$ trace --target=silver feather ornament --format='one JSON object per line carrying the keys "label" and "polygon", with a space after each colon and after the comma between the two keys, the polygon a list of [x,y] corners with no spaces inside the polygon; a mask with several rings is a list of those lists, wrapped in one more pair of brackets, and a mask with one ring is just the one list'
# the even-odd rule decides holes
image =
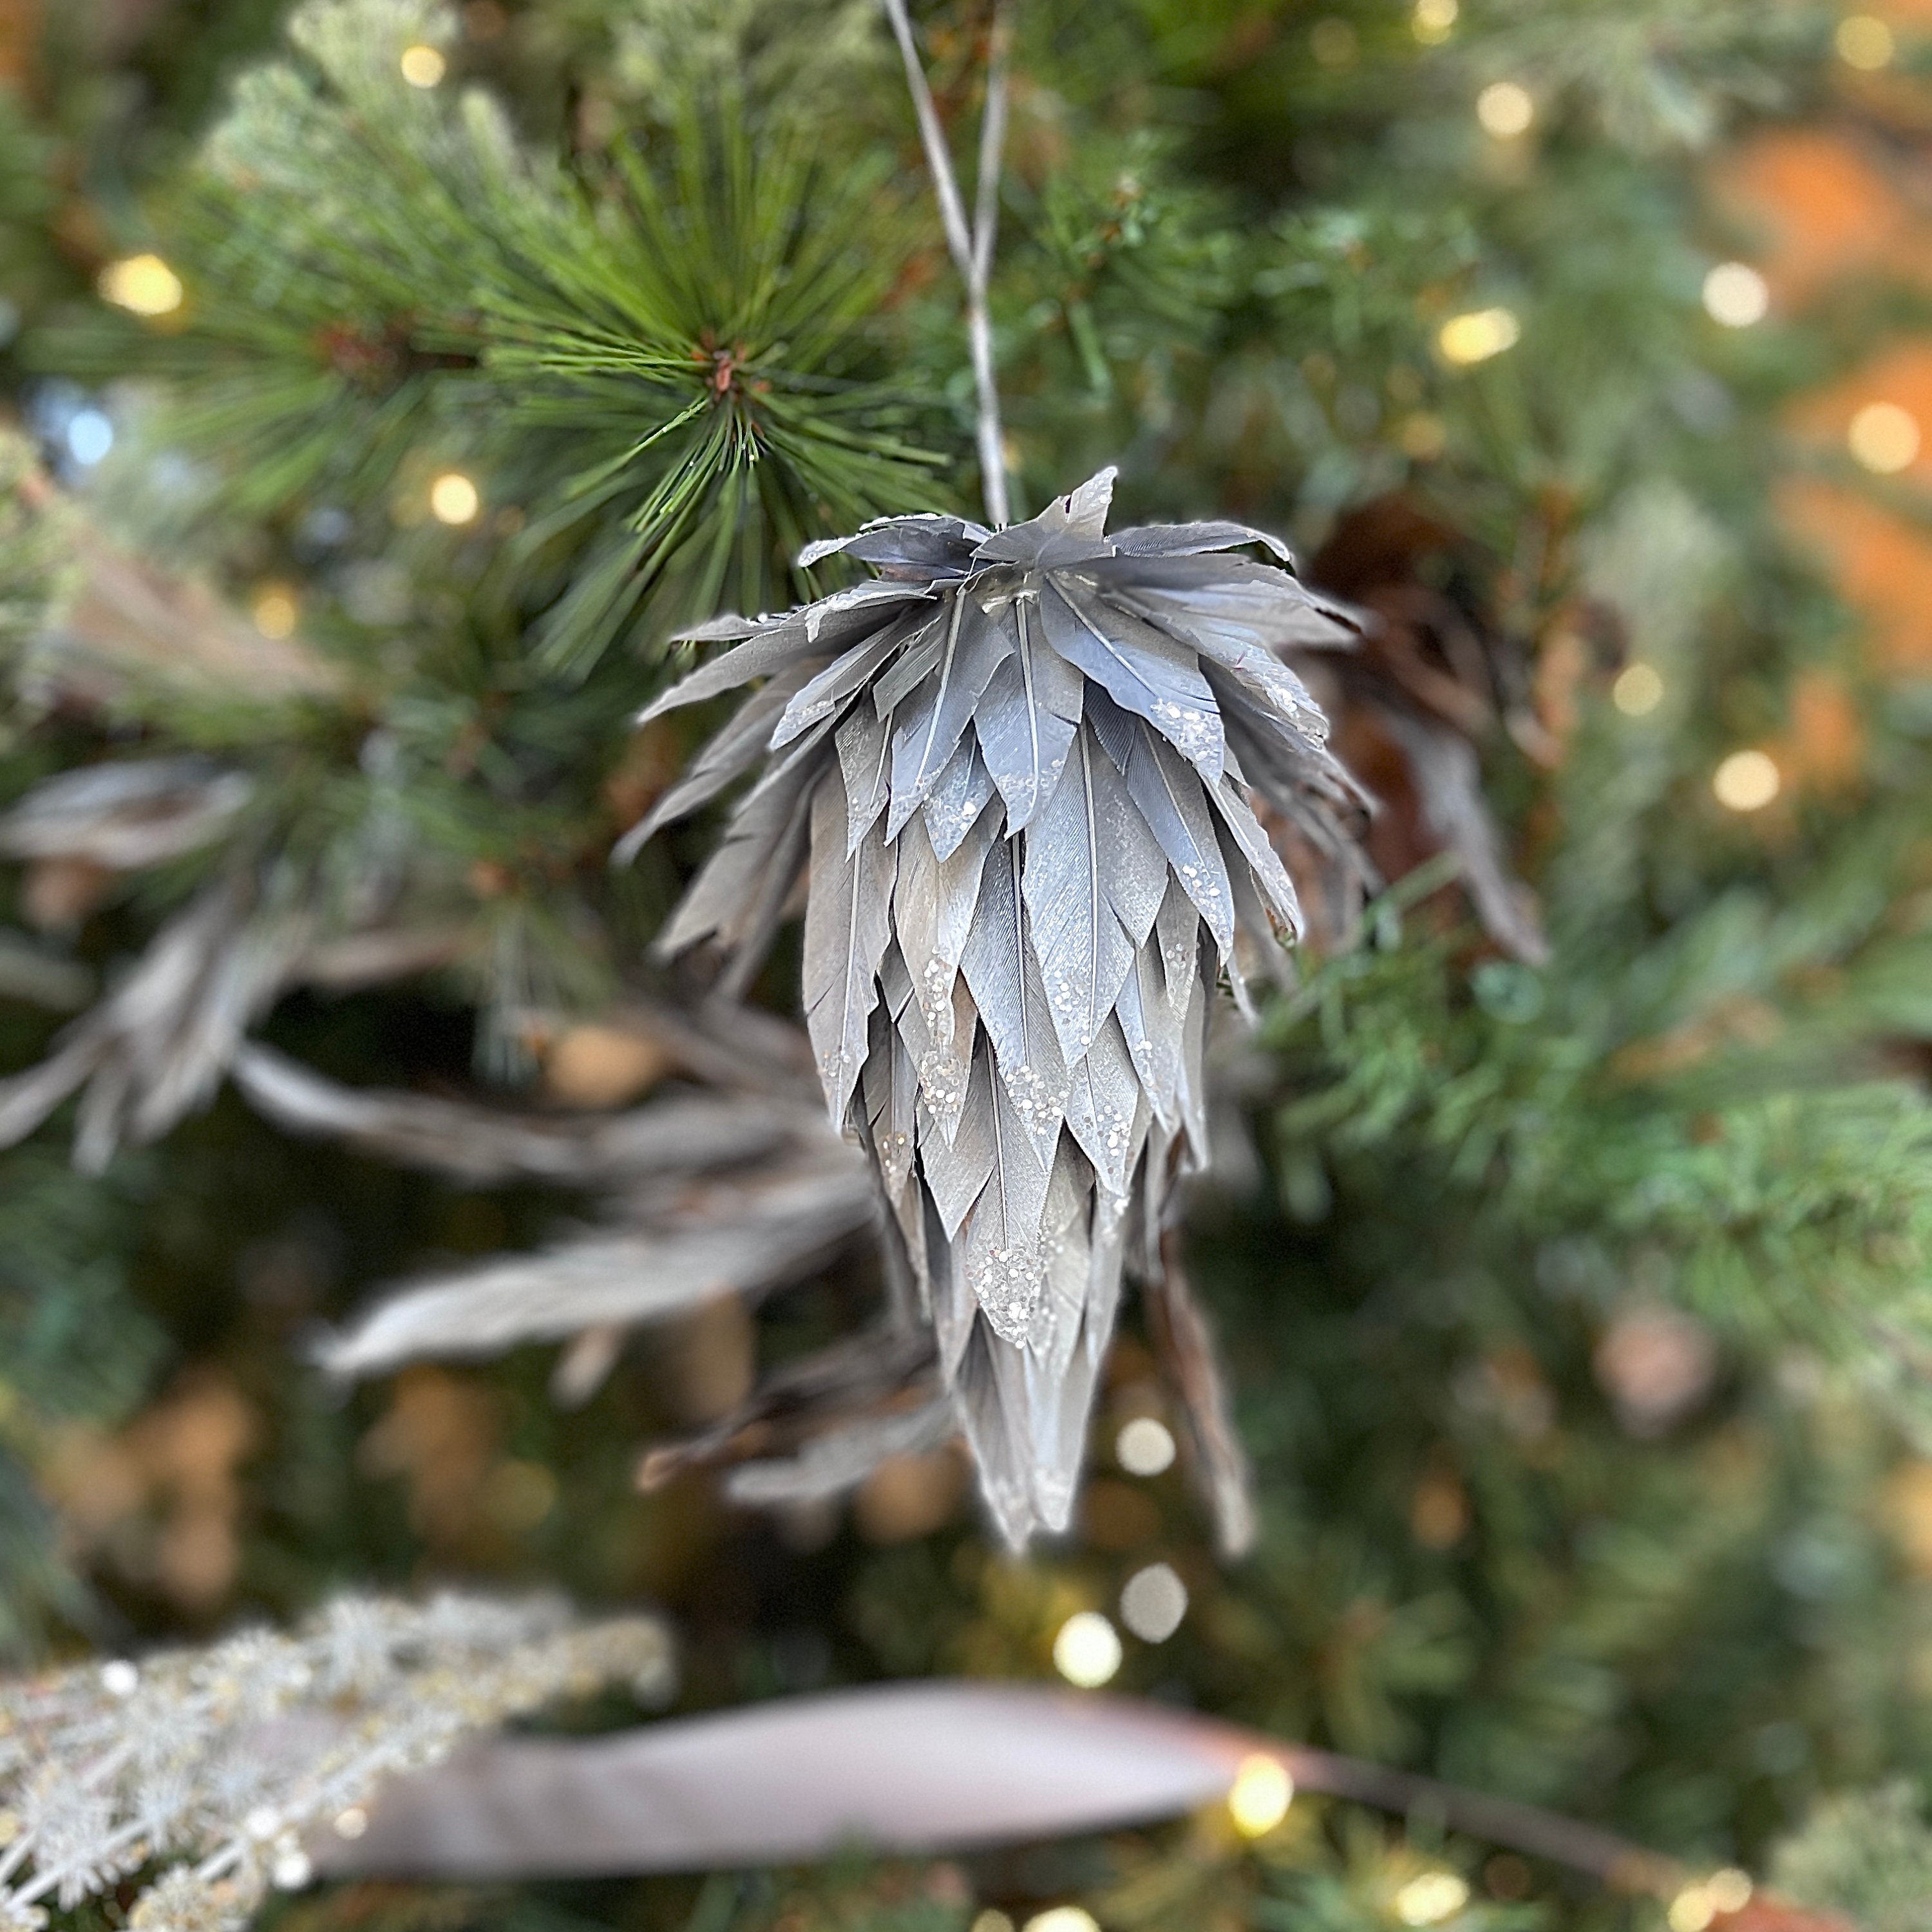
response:
{"label": "silver feather ornament", "polygon": [[[708,940],[733,956],[741,986],[807,874],[802,978],[806,1016],[833,1124],[869,1149],[890,1202],[909,1279],[995,1518],[1012,1545],[1068,1523],[1092,1399],[1129,1262],[1157,1270],[1159,1228],[1176,1179],[1207,1161],[1203,1042],[1209,1005],[1224,974],[1245,1007],[1252,974],[1286,970],[1280,940],[1300,930],[1298,895],[1257,810],[1346,869],[1364,797],[1325,748],[1325,721],[1280,650],[1348,639],[1348,618],[1298,582],[1277,541],[1238,524],[1210,523],[1104,532],[1114,473],[1108,470],[1030,521],[994,531],[953,516],[892,518],[804,553],[803,565],[838,550],[875,567],[878,578],[779,616],[709,625],[699,635],[735,643],[652,704],[645,718],[763,680],[762,686],[624,843],[627,850],[764,764],[658,944],[669,954]],[[1273,554],[1268,564],[1228,554],[1250,545]]]}

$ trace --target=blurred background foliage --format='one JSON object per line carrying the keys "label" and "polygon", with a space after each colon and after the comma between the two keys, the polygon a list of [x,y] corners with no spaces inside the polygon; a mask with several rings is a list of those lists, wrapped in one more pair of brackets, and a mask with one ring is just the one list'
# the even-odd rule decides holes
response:
{"label": "blurred background foliage", "polygon": [[[1304,961],[1302,992],[1225,1044],[1226,1144],[1192,1208],[1194,1264],[1234,1364],[1265,1531],[1259,1555],[1224,1570],[1176,1471],[1136,1474],[1112,1446],[1128,1424],[1167,1415],[1150,1356],[1130,1328],[1117,1350],[1078,1534],[1022,1564],[996,1553],[950,1451],[898,1459],[848,1507],[756,1519],[700,1478],[634,1482],[640,1445],[728,1410],[759,1362],[834,1333],[855,1291],[836,1270],[776,1304],[759,1331],[734,1304],[653,1331],[574,1409],[549,1394],[550,1351],[352,1390],[306,1364],[316,1325],[422,1269],[536,1244],[579,1210],[553,1193],[428,1180],[267,1126],[224,1089],[152,1144],[82,1174],[68,1161],[70,1121],[0,1156],[0,1654],[22,1664],[83,1646],[210,1631],[349,1582],[554,1581],[592,1603],[650,1598],[676,1618],[687,1708],[908,1673],[1042,1676],[1076,1612],[1118,1615],[1130,1577],[1166,1563],[1186,1613],[1156,1642],[1129,1620],[1119,1686],[1598,1821],[1882,1932],[1926,1924],[1919,1782],[1932,1772],[1932,10],[1732,0],[1017,0],[1012,128],[993,298],[1018,512],[1118,461],[1126,520],[1234,514],[1281,530],[1326,583],[1418,628],[1533,888],[1550,958],[1500,957],[1440,871],[1411,873],[1442,841],[1370,725],[1344,712],[1339,731],[1388,808],[1374,835],[1396,885],[1354,946]],[[226,865],[324,937],[353,935],[373,904],[450,938],[433,971],[354,991],[297,987],[272,1003],[262,1036],[357,1084],[608,1108],[664,1073],[610,1018],[711,826],[613,873],[614,840],[676,770],[690,736],[628,722],[694,618],[776,606],[839,580],[792,560],[803,542],[888,511],[973,506],[972,396],[958,316],[894,55],[867,0],[0,0],[0,794],[104,758],[194,749],[249,776],[238,828],[158,868],[126,872],[64,860],[10,866],[0,932],[0,1056],[33,1062],[133,953]],[[286,1929],[680,1926],[694,1932],[1000,1932],[1076,1898],[1102,1925],[1468,1931],[1662,1922],[1493,1847],[1299,1800],[1252,1844],[1206,1819],[1102,1844],[1048,1846],[971,1868],[470,1891],[340,1888],[279,1906]],[[75,648],[76,559],[104,543],[214,586],[236,626],[226,654]],[[917,10],[942,112],[964,152],[979,106],[988,14],[976,0]],[[1672,1932],[1777,1932],[1772,1906],[1680,1899]]]}

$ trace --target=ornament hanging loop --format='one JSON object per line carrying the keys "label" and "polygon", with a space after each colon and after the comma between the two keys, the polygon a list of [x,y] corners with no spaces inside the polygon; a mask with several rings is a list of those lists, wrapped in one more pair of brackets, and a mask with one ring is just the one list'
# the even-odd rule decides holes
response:
{"label": "ornament hanging loop", "polygon": [[1010,509],[1004,440],[987,294],[998,222],[1000,178],[1006,118],[1008,61],[1011,36],[1005,8],[996,4],[992,16],[986,96],[982,118],[975,205],[970,224],[950,149],[914,38],[904,0],[884,0],[902,57],[949,250],[965,286],[968,332],[976,393],[976,441],[987,518],[996,529],[1010,523]]}

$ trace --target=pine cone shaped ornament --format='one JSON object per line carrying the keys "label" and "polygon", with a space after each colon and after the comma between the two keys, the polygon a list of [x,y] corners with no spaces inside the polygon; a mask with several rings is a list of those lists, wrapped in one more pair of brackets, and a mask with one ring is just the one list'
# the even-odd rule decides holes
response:
{"label": "pine cone shaped ornament", "polygon": [[1103,532],[1114,472],[1108,470],[1030,521],[994,531],[950,515],[898,517],[806,551],[802,564],[839,550],[874,566],[878,578],[780,616],[708,625],[698,635],[740,641],[660,698],[644,718],[764,680],[625,844],[628,849],[766,761],[658,944],[669,954],[704,940],[755,959],[807,872],[802,995],[831,1118],[872,1154],[992,1512],[1012,1545],[1069,1522],[1093,1395],[1129,1260],[1154,1268],[1161,1220],[1177,1178],[1207,1161],[1202,1047],[1210,1002],[1225,971],[1240,1001],[1256,966],[1286,971],[1279,936],[1300,931],[1297,891],[1255,812],[1258,802],[1295,831],[1297,850],[1346,855],[1363,796],[1325,748],[1325,720],[1278,650],[1346,640],[1349,620],[1279,566],[1226,554],[1252,544],[1288,562],[1276,539],[1224,522]]}

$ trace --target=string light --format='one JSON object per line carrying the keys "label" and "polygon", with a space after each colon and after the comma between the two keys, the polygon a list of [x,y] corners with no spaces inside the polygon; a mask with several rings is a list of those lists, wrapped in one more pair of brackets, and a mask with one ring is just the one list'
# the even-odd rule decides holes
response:
{"label": "string light", "polygon": [[1646,716],[1655,709],[1664,694],[1664,683],[1659,673],[1647,663],[1635,662],[1621,672],[1612,686],[1611,695],[1613,705],[1624,716],[1634,718]]}
{"label": "string light", "polygon": [[1023,1932],[1101,1932],[1097,1922],[1082,1907],[1070,1905],[1053,1907],[1027,1920]]}
{"label": "string light", "polygon": [[1459,0],[1417,0],[1412,17],[1412,30],[1416,39],[1424,45],[1438,45],[1448,38],[1460,14]]}
{"label": "string light", "polygon": [[1174,1462],[1177,1452],[1174,1438],[1166,1426],[1154,1418],[1142,1417],[1130,1420],[1122,1427],[1116,1439],[1115,1454],[1121,1468],[1131,1474],[1150,1478],[1161,1474]]}
{"label": "string light", "polygon": [[1418,1928],[1436,1924],[1459,1912],[1467,1903],[1470,1893],[1466,1882],[1457,1874],[1444,1870],[1431,1870],[1408,1881],[1396,1894],[1392,1902],[1396,1916],[1407,1926]]}
{"label": "string light", "polygon": [[476,519],[481,506],[480,494],[472,480],[460,472],[451,471],[436,476],[430,488],[430,510],[439,521],[450,526],[465,525]]}
{"label": "string light", "polygon": [[1882,475],[1894,474],[1910,466],[1918,455],[1922,438],[1916,418],[1900,405],[1886,400],[1866,404],[1855,414],[1848,426],[1846,441],[1853,458],[1868,471]]}
{"label": "string light", "polygon": [[297,601],[291,590],[283,585],[272,584],[263,586],[256,595],[250,606],[250,614],[256,630],[266,637],[274,639],[286,638],[294,632],[298,614]]}
{"label": "string light", "polygon": [[1732,753],[1719,764],[1712,779],[1712,790],[1719,803],[1728,809],[1742,813],[1754,812],[1772,803],[1781,790],[1781,776],[1774,760],[1762,750],[1748,749]]}
{"label": "string light", "polygon": [[69,418],[64,433],[69,453],[75,463],[83,467],[92,467],[103,460],[111,451],[116,437],[112,422],[103,410],[92,407],[82,407]]}
{"label": "string light", "polygon": [[1278,1759],[1258,1753],[1241,1761],[1226,1800],[1234,1827],[1244,1838],[1258,1838],[1272,1831],[1285,1817],[1292,1802],[1294,1790],[1292,1778]]}
{"label": "string light", "polygon": [[1666,1913],[1671,1932],[1705,1932],[1717,1915],[1718,1907],[1707,1887],[1701,1884],[1693,1884],[1682,1889],[1672,1900]]}
{"label": "string light", "polygon": [[1137,1570],[1123,1588],[1119,1601],[1121,1619],[1130,1631],[1144,1641],[1156,1643],[1165,1642],[1174,1634],[1186,1615],[1190,1598],[1184,1582],[1171,1565],[1161,1562]]}
{"label": "string light", "polygon": [[1890,64],[1895,51],[1895,41],[1891,29],[1883,20],[1869,14],[1853,14],[1842,19],[1834,32],[1834,44],[1838,56],[1846,64],[1862,71],[1876,71]]}
{"label": "string light", "polygon": [[412,87],[425,90],[435,87],[443,79],[447,69],[446,58],[438,48],[426,44],[415,44],[404,50],[398,62],[403,78]]}
{"label": "string light", "polygon": [[298,1847],[278,1851],[271,1866],[272,1882],[278,1890],[296,1891],[306,1888],[314,1876],[314,1867],[308,1855]]}
{"label": "string light", "polygon": [[1318,64],[1333,69],[1346,68],[1354,63],[1359,52],[1359,38],[1354,27],[1347,20],[1331,17],[1318,20],[1310,31],[1310,48]]}
{"label": "string light", "polygon": [[1418,410],[1404,417],[1397,427],[1396,440],[1405,454],[1418,461],[1431,461],[1442,454],[1447,442],[1447,428],[1442,418],[1432,412]]}
{"label": "string light", "polygon": [[1726,1868],[1717,1871],[1705,1881],[1705,1889],[1718,1912],[1730,1913],[1741,1911],[1750,1901],[1754,1887],[1748,1874],[1737,1868]]}
{"label": "string light", "polygon": [[100,1674],[101,1687],[109,1695],[121,1700],[132,1696],[140,1684],[139,1668],[128,1660],[113,1660],[102,1666]]}
{"label": "string light", "polygon": [[1744,328],[1762,320],[1769,307],[1769,289],[1762,275],[1747,263],[1729,262],[1714,266],[1705,277],[1702,292],[1702,305],[1712,319],[1727,328]]}
{"label": "string light", "polygon": [[1124,1655],[1120,1638],[1110,1622],[1099,1612],[1076,1612],[1062,1625],[1054,1641],[1053,1660],[1061,1676],[1078,1688],[1096,1688],[1110,1681],[1119,1669]]}
{"label": "string light", "polygon": [[97,289],[104,299],[137,315],[152,317],[169,314],[179,308],[184,298],[183,285],[173,270],[157,254],[145,253],[110,262],[101,269],[97,278]]}
{"label": "string light", "polygon": [[1520,136],[1528,130],[1534,118],[1534,103],[1526,89],[1514,82],[1499,81],[1484,88],[1476,102],[1476,116],[1484,131],[1496,139],[1508,140]]}
{"label": "string light", "polygon": [[1438,332],[1438,348],[1444,359],[1454,365],[1468,366],[1484,362],[1514,346],[1520,338],[1520,326],[1515,315],[1507,308],[1498,307],[1460,314],[1446,321]]}

